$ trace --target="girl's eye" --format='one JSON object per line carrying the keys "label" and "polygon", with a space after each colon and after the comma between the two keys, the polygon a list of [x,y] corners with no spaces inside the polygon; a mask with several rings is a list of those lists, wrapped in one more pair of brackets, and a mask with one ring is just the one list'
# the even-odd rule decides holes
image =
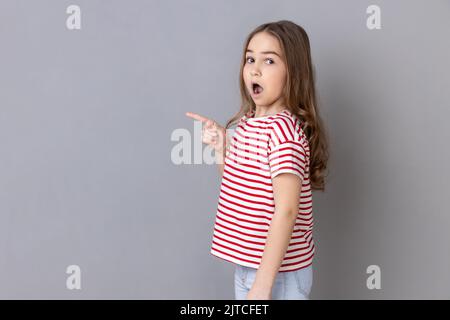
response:
{"label": "girl's eye", "polygon": [[[267,64],[274,64],[274,60],[270,58],[268,58],[265,60],[270,62]],[[251,63],[253,59],[252,57],[247,57],[246,60],[247,63]]]}

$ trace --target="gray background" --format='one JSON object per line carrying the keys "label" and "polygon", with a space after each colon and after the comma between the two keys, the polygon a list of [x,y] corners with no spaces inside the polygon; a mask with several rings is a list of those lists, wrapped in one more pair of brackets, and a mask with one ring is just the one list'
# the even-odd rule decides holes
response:
{"label": "gray background", "polygon": [[[238,75],[243,42],[247,34],[260,23],[287,18],[303,26],[310,37],[322,115],[331,136],[330,173],[326,193],[314,192],[316,257],[312,299],[450,299],[449,169],[449,108],[450,1],[164,1],[33,1],[1,0],[0,5],[0,259],[0,298],[123,299],[233,299],[233,265],[209,254],[220,180],[214,165],[173,165],[169,154],[176,143],[169,138],[176,128],[186,128],[193,134],[194,122],[183,113],[194,111],[223,123],[239,108]],[[78,264],[82,271],[82,290],[66,290],[66,266]],[[367,30],[365,9],[372,3],[381,6],[382,30]],[[71,3],[81,6],[81,30],[70,31],[66,27],[66,9]],[[381,290],[368,290],[366,268],[373,263],[381,268]]]}

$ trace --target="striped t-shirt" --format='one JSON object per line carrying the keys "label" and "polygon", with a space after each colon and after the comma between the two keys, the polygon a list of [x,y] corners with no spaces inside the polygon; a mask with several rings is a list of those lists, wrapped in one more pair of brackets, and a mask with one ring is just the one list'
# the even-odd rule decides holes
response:
{"label": "striped t-shirt", "polygon": [[314,243],[312,235],[313,224],[312,203],[312,192],[309,177],[309,165],[310,153],[308,140],[300,126],[300,121],[297,116],[286,109],[274,115],[254,118],[254,111],[243,116],[240,120],[230,140],[229,149],[226,153],[210,253],[215,256],[240,265],[254,268],[258,268],[261,261],[272,217],[275,211],[275,204],[273,194],[272,178],[281,173],[292,173],[302,178],[302,186],[301,193],[296,221],[287,250],[278,272],[294,271],[311,265],[313,261],[314,249]]}

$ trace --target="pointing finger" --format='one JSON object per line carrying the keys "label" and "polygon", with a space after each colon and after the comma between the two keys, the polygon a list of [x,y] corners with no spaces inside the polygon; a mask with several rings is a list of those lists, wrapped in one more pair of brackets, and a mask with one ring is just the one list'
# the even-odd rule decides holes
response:
{"label": "pointing finger", "polygon": [[194,119],[199,120],[203,122],[208,121],[206,120],[210,120],[207,118],[202,116],[195,113],[190,112],[186,112],[185,115]]}

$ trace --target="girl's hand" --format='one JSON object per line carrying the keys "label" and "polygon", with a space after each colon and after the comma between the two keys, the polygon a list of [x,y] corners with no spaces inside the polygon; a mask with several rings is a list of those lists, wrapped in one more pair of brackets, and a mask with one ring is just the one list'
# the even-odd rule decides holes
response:
{"label": "girl's hand", "polygon": [[271,290],[259,289],[258,287],[252,286],[247,295],[246,299],[249,300],[271,300]]}
{"label": "girl's hand", "polygon": [[213,120],[199,115],[191,112],[186,112],[186,116],[188,116],[194,119],[202,121],[203,124],[202,129],[202,142],[207,144],[211,146],[216,152],[221,152],[223,153],[226,148],[227,144],[226,137],[226,129],[218,124],[217,122]]}

